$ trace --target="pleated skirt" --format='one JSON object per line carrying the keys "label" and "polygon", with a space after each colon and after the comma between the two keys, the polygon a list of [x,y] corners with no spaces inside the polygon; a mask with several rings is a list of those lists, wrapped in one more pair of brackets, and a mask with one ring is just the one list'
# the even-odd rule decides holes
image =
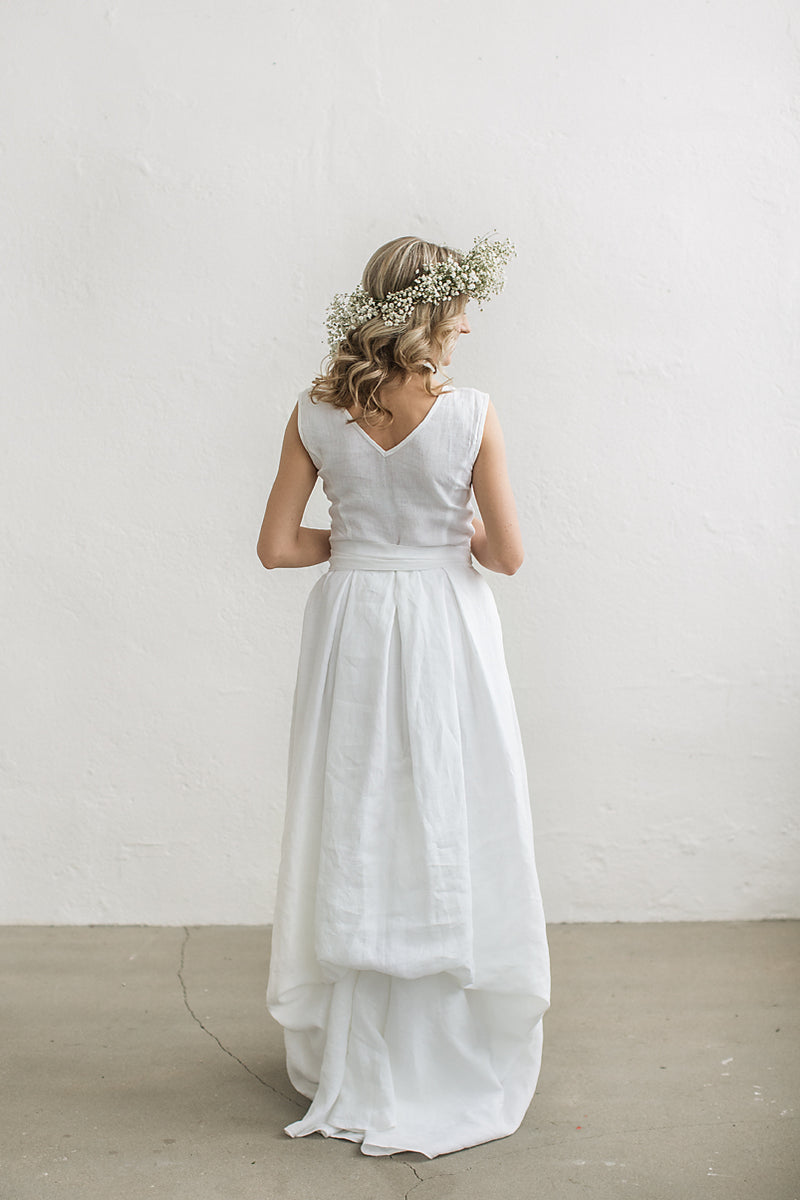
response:
{"label": "pleated skirt", "polygon": [[357,1142],[368,1156],[415,1150],[430,1158],[509,1135],[518,1128],[533,1098],[541,1064],[543,1015],[549,1005],[550,975],[544,915],[536,867],[526,764],[494,594],[467,555],[403,556],[403,547],[341,546],[309,593],[304,613],[289,744],[286,807],[267,994],[267,1008],[284,1029],[287,1071],[294,1088],[311,1102],[306,1115],[284,1129],[293,1138],[316,1132]]}

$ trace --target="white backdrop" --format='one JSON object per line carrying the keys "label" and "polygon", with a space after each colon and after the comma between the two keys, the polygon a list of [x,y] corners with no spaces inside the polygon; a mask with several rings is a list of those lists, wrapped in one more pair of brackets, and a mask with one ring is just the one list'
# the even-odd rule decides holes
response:
{"label": "white backdrop", "polygon": [[[406,232],[464,247],[493,228],[518,244],[504,296],[475,312],[450,370],[456,382],[489,391],[501,416],[526,545],[525,566],[512,578],[485,573],[497,598],[525,745],[545,906],[550,921],[797,917],[798,663],[798,482],[800,119],[797,96],[800,14],[794,0],[561,0],[556,4],[352,0],[270,5],[259,0],[7,0],[0,9],[2,116],[3,510],[2,920],[23,923],[263,923],[271,918],[282,821],[288,732],[304,600],[322,568],[265,572],[255,545],[288,413],[324,358],[324,312],[334,292],[351,290],[375,247]],[[318,486],[305,523],[325,524],[328,510]]]}

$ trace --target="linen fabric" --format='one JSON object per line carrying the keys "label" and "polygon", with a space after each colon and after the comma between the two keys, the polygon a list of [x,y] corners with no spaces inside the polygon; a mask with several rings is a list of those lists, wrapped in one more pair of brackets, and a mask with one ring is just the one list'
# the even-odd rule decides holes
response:
{"label": "linen fabric", "polygon": [[289,743],[286,808],[267,994],[268,1011],[283,1026],[288,1078],[311,1103],[305,1116],[285,1127],[293,1138],[316,1132],[357,1142],[368,1156],[413,1150],[430,1158],[508,1135],[519,1127],[535,1091],[542,1053],[542,1016],[550,1004],[549,956],[535,858],[526,762],[493,591],[472,562],[471,480],[490,397],[472,388],[447,388],[405,440],[386,451],[344,411],[300,393],[298,428],[330,502],[331,560],[309,593],[304,612]]}

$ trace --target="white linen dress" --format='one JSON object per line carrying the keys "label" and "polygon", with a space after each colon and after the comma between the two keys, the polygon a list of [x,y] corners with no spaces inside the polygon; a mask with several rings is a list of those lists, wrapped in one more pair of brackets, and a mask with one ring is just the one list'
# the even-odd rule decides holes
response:
{"label": "white linen dress", "polygon": [[307,595],[290,732],[286,807],[267,994],[267,1008],[284,1029],[288,1078],[311,1103],[304,1117],[284,1129],[293,1138],[315,1132],[352,1140],[369,1156],[414,1150],[430,1158],[508,1135],[518,1128],[534,1095],[541,1062],[543,1014],[549,1005],[549,956],[535,858],[526,764],[493,591],[471,560],[471,478],[490,398],[475,389],[458,387],[442,392],[421,422],[397,445],[385,451],[346,411],[299,395],[299,434],[323,481],[331,518],[331,559]]}

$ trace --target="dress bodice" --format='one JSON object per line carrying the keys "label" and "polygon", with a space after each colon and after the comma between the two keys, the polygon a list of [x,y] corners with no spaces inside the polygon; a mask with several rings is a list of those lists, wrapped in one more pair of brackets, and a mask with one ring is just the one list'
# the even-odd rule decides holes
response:
{"label": "dress bodice", "polygon": [[384,450],[347,411],[324,402],[312,402],[307,388],[298,398],[298,424],[300,437],[320,476],[329,505],[332,549],[340,539],[409,546],[469,545],[474,532],[472,522],[475,514],[471,501],[472,469],[479,449],[490,396],[470,387],[444,389],[416,427],[399,444]]}

